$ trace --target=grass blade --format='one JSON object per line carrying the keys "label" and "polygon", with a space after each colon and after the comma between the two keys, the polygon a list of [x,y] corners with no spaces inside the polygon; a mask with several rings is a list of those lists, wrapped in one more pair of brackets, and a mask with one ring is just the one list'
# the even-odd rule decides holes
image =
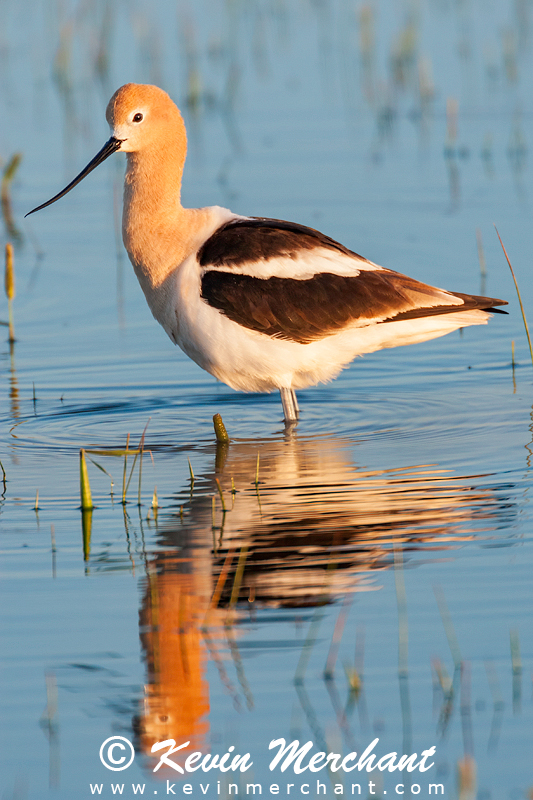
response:
{"label": "grass blade", "polygon": [[122,502],[124,505],[126,502],[126,497],[127,487],[126,483],[127,465],[128,452],[129,450],[130,433],[128,433],[127,438],[126,447],[124,455],[123,481]]}
{"label": "grass blade", "polygon": [[496,226],[495,227],[496,232],[512,275],[519,302],[530,351],[531,359],[533,365],[533,349],[526,317],[517,281],[511,263]]}
{"label": "grass blade", "polygon": [[225,503],[222,488],[219,479],[215,479],[215,480],[219,494],[221,501],[223,512],[226,513],[227,509]]}

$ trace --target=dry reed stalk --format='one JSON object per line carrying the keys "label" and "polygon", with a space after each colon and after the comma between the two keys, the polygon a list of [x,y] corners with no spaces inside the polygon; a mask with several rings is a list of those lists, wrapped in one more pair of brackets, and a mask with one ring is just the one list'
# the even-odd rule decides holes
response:
{"label": "dry reed stalk", "polygon": [[220,482],[218,479],[214,479],[217,485],[218,490],[221,501],[223,512],[226,513],[227,509],[225,503],[223,494]]}
{"label": "dry reed stalk", "polygon": [[5,246],[5,291],[8,301],[8,310],[9,342],[15,342],[13,314],[13,300],[15,296],[15,284],[14,265],[13,246],[9,241]]}
{"label": "dry reed stalk", "polygon": [[533,365],[533,349],[526,317],[524,308],[515,274],[508,255],[504,245],[497,229],[495,225],[496,232],[512,275],[519,302],[527,338],[529,346],[532,363]]}

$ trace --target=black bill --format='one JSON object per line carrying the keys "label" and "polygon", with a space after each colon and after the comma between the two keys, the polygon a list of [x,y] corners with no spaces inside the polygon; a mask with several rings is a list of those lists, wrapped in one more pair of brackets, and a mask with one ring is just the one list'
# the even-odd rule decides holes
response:
{"label": "black bill", "polygon": [[26,217],[50,205],[64,196],[101,163],[120,148],[123,140],[111,137],[93,159],[87,165],[71,183],[70,183],[59,193],[46,202],[33,209],[24,216]]}

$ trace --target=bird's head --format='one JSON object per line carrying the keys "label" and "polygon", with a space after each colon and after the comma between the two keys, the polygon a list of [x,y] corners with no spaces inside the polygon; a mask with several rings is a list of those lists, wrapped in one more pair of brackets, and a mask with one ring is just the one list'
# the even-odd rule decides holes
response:
{"label": "bird's head", "polygon": [[48,201],[33,209],[26,216],[44,208],[63,197],[100,164],[115,152],[120,151],[128,153],[157,153],[172,152],[172,158],[179,162],[181,168],[185,159],[186,149],[186,136],[185,127],[180,112],[167,93],[155,86],[129,83],[123,86],[114,93],[107,107],[106,116],[112,135],[103,147],[71,183]]}

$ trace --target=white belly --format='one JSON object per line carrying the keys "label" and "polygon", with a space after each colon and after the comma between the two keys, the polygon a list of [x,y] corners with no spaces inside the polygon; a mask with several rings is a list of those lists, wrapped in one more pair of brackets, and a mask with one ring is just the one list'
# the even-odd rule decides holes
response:
{"label": "white belly", "polygon": [[307,344],[272,337],[241,326],[210,306],[200,295],[200,269],[194,255],[184,262],[176,273],[169,277],[165,292],[167,300],[162,315],[157,317],[171,338],[198,365],[234,389],[252,392],[270,391],[284,387],[298,389],[331,380],[357,356],[381,349],[416,343],[443,335],[463,326],[485,323],[490,316],[485,312],[476,310],[394,322],[354,326]]}

